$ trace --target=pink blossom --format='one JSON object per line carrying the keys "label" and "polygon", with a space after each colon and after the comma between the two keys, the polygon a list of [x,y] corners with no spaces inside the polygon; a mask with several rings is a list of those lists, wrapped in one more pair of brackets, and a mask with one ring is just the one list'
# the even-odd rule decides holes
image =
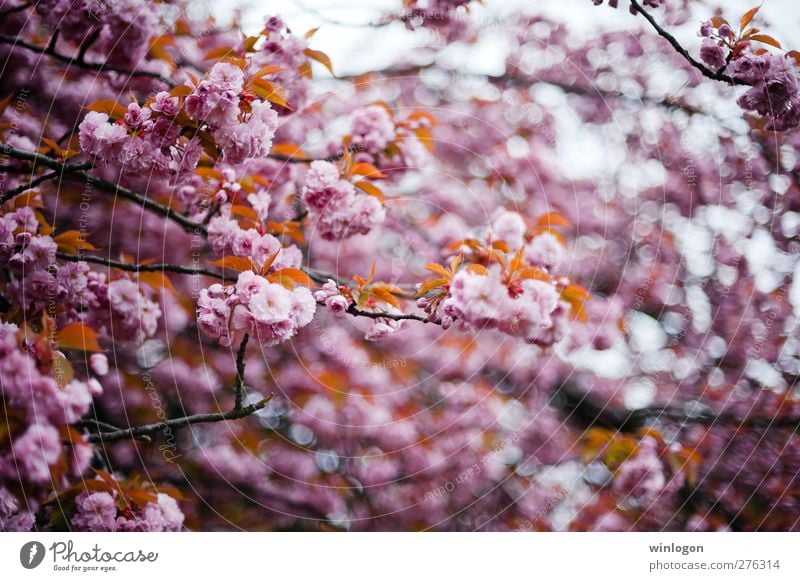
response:
{"label": "pink blossom", "polygon": [[335,315],[340,316],[346,313],[348,306],[348,302],[344,296],[340,295],[334,295],[328,297],[324,299],[325,305],[328,310]]}
{"label": "pink blossom", "polygon": [[116,530],[117,507],[113,496],[107,492],[83,492],[76,499],[76,514],[71,518],[71,523],[75,530],[84,531],[105,531],[110,532]]}
{"label": "pink blossom", "polygon": [[367,151],[376,153],[382,151],[395,136],[395,127],[388,112],[384,107],[377,105],[371,105],[358,110],[353,114],[351,132],[353,139],[353,145],[362,147]]}

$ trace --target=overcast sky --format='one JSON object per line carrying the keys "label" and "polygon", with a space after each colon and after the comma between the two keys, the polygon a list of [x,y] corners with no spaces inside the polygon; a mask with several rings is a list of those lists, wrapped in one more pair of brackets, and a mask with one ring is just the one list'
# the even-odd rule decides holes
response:
{"label": "overcast sky", "polygon": [[[313,47],[328,53],[338,73],[343,74],[381,68],[395,61],[398,56],[420,42],[420,37],[408,31],[400,24],[375,30],[363,25],[377,21],[383,14],[399,12],[402,5],[400,0],[226,0],[213,4],[212,10],[223,20],[229,18],[235,5],[243,8],[244,26],[250,32],[259,30],[265,14],[280,14],[296,32],[304,32],[312,28],[321,27],[313,40]],[[506,0],[484,0],[483,5],[474,5],[472,17],[482,23],[496,22],[504,16],[524,10],[540,10],[552,16],[569,21],[573,31],[584,31],[588,34],[595,30],[606,28],[630,28],[642,23],[641,17],[633,17],[626,9],[614,10],[607,7],[594,7],[590,0]],[[794,43],[790,40],[800,38],[800,0],[765,0],[759,17],[768,22],[770,33],[790,48],[800,48],[800,42]],[[502,72],[502,45],[486,44],[478,51],[470,51],[470,64],[492,74]],[[710,7],[719,4],[725,5],[724,12],[732,20],[756,4],[757,0],[729,0],[706,4],[692,0],[693,4],[698,5],[698,19],[710,14]],[[690,25],[678,35],[688,43],[698,41],[694,35],[695,25]],[[330,21],[353,24],[348,26]]]}

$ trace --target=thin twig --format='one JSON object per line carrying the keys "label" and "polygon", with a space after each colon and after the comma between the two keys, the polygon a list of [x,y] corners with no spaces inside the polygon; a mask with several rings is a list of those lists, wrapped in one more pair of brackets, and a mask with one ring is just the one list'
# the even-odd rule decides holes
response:
{"label": "thin twig", "polygon": [[245,356],[246,349],[249,339],[249,334],[245,334],[240,345],[237,355],[236,364],[235,398],[234,410],[241,410],[243,405],[245,385],[244,386]]}
{"label": "thin twig", "polygon": [[[308,164],[317,161],[335,162],[340,160],[344,157],[345,153],[344,151],[341,151],[323,158],[314,159],[316,158],[299,157],[291,155],[278,154],[272,153],[267,155],[268,158],[289,163]],[[363,151],[364,147],[360,144],[355,146],[350,146],[347,151],[352,154]]]}
{"label": "thin twig", "polygon": [[86,62],[85,59],[86,53],[97,40],[99,37],[101,31],[100,28],[95,28],[90,35],[86,37],[80,45],[78,51],[76,58],[76,63],[82,63]]}
{"label": "thin twig", "polygon": [[11,14],[24,10],[32,6],[34,2],[28,2],[18,6],[9,8],[4,10],[0,11],[0,17],[4,17]]}
{"label": "thin twig", "polygon": [[[176,82],[154,72],[128,69],[112,66],[105,63],[92,63],[73,57],[61,54],[55,51],[54,42],[53,46],[43,47],[30,43],[16,37],[8,36],[4,34],[0,34],[0,43],[8,44],[16,47],[20,47],[33,52],[50,57],[65,64],[99,72],[111,72],[130,77],[148,77],[159,81],[170,87],[176,86]],[[52,37],[56,38],[57,32]]]}
{"label": "thin twig", "polygon": [[234,409],[226,412],[199,414],[166,420],[162,422],[133,427],[109,432],[102,432],[90,435],[88,441],[94,443],[108,444],[120,441],[139,438],[152,435],[167,429],[173,430],[190,425],[202,423],[213,423],[244,418],[264,408],[274,395],[269,396],[256,403],[251,404],[238,409]]}
{"label": "thin twig", "polygon": [[[78,428],[93,429],[99,433],[103,430],[115,431],[122,430],[118,426],[105,422],[91,418],[85,418],[80,420],[73,425]],[[143,435],[136,438],[145,441],[150,442],[151,440],[150,436]]]}
{"label": "thin twig", "polygon": [[635,12],[641,14],[661,37],[668,41],[679,54],[706,77],[715,80],[725,82],[732,85],[749,85],[749,83],[722,73],[713,71],[697,60],[693,58],[677,39],[658,24],[654,17],[639,4],[637,0],[630,0],[631,6]]}
{"label": "thin twig", "polygon": [[[419,315],[411,313],[392,313],[377,311],[379,312],[365,311],[359,308],[354,304],[352,304],[348,307],[346,312],[352,315],[357,316],[375,319],[389,319],[397,321],[407,320],[411,320],[426,323],[436,323],[436,322]],[[317,303],[321,305],[325,303]]]}
{"label": "thin twig", "polygon": [[4,194],[0,198],[0,205],[31,189],[48,180],[52,179],[61,175],[61,173],[57,171],[52,171],[52,172],[39,176],[27,183],[20,185]]}
{"label": "thin twig", "polygon": [[151,200],[132,190],[94,176],[81,169],[76,171],[73,167],[48,156],[42,154],[20,150],[12,147],[6,147],[3,152],[13,158],[38,163],[61,172],[67,172],[79,177],[107,192],[119,196],[171,220],[179,224],[186,230],[205,235],[207,234],[207,230],[202,224],[192,221],[178,212]]}
{"label": "thin twig", "polygon": [[172,272],[177,274],[198,275],[202,275],[212,277],[223,281],[232,279],[226,278],[223,274],[200,268],[179,265],[159,263],[155,264],[126,263],[99,256],[80,254],[76,255],[62,252],[56,252],[56,257],[60,259],[72,262],[86,262],[110,267],[129,272]]}

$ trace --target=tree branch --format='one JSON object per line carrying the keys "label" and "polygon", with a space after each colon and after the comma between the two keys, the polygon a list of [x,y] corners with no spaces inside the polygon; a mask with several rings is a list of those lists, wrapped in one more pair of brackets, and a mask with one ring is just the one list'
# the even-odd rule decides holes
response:
{"label": "tree branch", "polygon": [[264,408],[274,395],[273,394],[256,403],[226,412],[199,414],[166,420],[162,422],[133,427],[109,432],[102,432],[88,436],[88,442],[105,444],[132,439],[136,439],[152,435],[168,428],[173,430],[190,425],[202,423],[213,423],[244,418]]}
{"label": "tree branch", "polygon": [[[344,151],[340,151],[335,154],[330,155],[326,157],[317,159],[304,157],[299,157],[291,155],[277,154],[272,153],[267,155],[268,158],[289,163],[309,164],[315,161],[320,161],[335,162],[341,160],[344,156]],[[365,148],[361,145],[356,145],[354,146],[350,146],[347,151],[352,154],[362,151]]]}
{"label": "tree branch", "polygon": [[755,416],[743,417],[728,413],[689,413],[684,409],[674,406],[654,406],[633,410],[621,409],[595,397],[571,382],[564,382],[552,395],[554,405],[568,413],[568,418],[578,423],[583,428],[598,426],[623,432],[633,432],[646,425],[651,420],[663,419],[683,424],[706,424],[740,428],[791,428],[796,429],[800,428],[800,417]]}
{"label": "tree branch", "polygon": [[78,176],[97,186],[101,189],[132,202],[171,220],[182,226],[185,230],[206,235],[208,230],[202,224],[192,221],[178,212],[151,200],[134,191],[89,174],[80,167],[71,166],[48,156],[42,154],[20,150],[12,147],[6,147],[3,152],[13,158],[41,164],[52,169]]}
{"label": "tree branch", "polygon": [[244,398],[244,387],[245,357],[246,349],[249,339],[249,334],[244,334],[237,354],[236,365],[235,396],[234,410],[241,410]]}
{"label": "tree branch", "polygon": [[57,170],[49,173],[41,175],[27,183],[20,185],[4,194],[0,198],[0,204],[2,204],[29,190],[34,188],[45,181],[52,179],[61,175]]}
{"label": "tree branch", "polygon": [[713,71],[702,63],[692,57],[676,38],[659,25],[655,18],[639,4],[637,0],[629,0],[633,11],[642,15],[650,24],[659,35],[670,43],[675,50],[696,69],[702,73],[705,77],[733,85],[744,85],[749,86],[749,83],[722,73]]}
{"label": "tree branch", "polygon": [[[91,63],[83,60],[83,55],[79,54],[74,57],[61,54],[55,51],[55,42],[51,42],[51,46],[45,47],[41,47],[18,38],[10,36],[4,34],[0,34],[0,43],[11,45],[13,47],[20,47],[38,54],[48,56],[69,66],[76,66],[85,69],[101,72],[111,72],[130,77],[148,77],[159,81],[170,87],[176,86],[175,82],[155,72],[133,70],[112,66],[105,63]],[[57,38],[57,32],[53,35],[53,39]]]}
{"label": "tree branch", "polygon": [[56,257],[60,259],[72,262],[86,262],[106,266],[128,272],[172,272],[177,274],[198,275],[202,275],[212,277],[224,281],[232,279],[224,277],[224,274],[218,273],[206,269],[163,263],[153,264],[126,263],[99,256],[79,254],[78,255],[61,252],[56,252]]}
{"label": "tree branch", "polygon": [[31,2],[27,2],[18,6],[9,8],[4,10],[0,10],[0,17],[4,17],[11,14],[24,10],[31,7],[35,3]]}
{"label": "tree branch", "polygon": [[[375,319],[389,319],[397,321],[410,320],[426,323],[432,323],[439,324],[435,321],[432,321],[420,315],[412,313],[399,313],[377,312],[365,311],[358,308],[355,304],[351,304],[348,308],[346,312],[352,315],[357,316]],[[318,304],[324,305],[324,302]]]}

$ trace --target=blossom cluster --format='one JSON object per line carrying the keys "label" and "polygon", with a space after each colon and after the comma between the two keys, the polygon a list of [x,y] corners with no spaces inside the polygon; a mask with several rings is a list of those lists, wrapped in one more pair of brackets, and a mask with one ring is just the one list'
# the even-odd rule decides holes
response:
{"label": "blossom cluster", "polygon": [[652,504],[663,494],[673,494],[684,484],[684,473],[679,471],[675,477],[670,477],[664,464],[664,459],[659,452],[657,440],[646,435],[639,443],[636,453],[621,464],[618,468],[613,484],[613,490],[624,502],[635,503],[639,506],[646,507]]}
{"label": "blossom cluster", "polygon": [[57,245],[52,236],[39,234],[40,226],[33,208],[23,207],[0,216],[0,265],[6,266],[13,277],[9,285],[11,302],[28,315],[41,313],[57,302],[62,308],[49,314],[59,323],[84,322],[99,330],[107,330],[118,342],[135,341],[152,336],[156,331],[161,312],[159,305],[137,283],[126,276],[108,280],[105,274],[90,269],[86,262],[57,263],[56,258]]}
{"label": "blossom cluster", "polygon": [[[483,243],[488,247],[503,248],[502,254],[513,257],[514,267],[504,258],[489,261],[489,265],[464,268],[453,274],[445,288],[446,295],[422,296],[417,304],[428,313],[429,318],[438,318],[446,328],[456,321],[461,328],[473,331],[481,329],[497,329],[504,333],[522,338],[529,343],[548,345],[560,340],[566,335],[567,317],[571,310],[571,305],[560,296],[565,282],[553,276],[562,265],[566,249],[555,231],[547,229],[531,232],[523,217],[516,211],[498,210],[482,236]],[[459,248],[469,259],[477,259],[482,250],[473,243]]]}
{"label": "blossom cluster", "polygon": [[[96,159],[119,164],[124,172],[134,175],[144,173],[183,181],[193,174],[203,150],[198,131],[208,131],[226,163],[237,165],[249,159],[267,156],[277,127],[277,114],[268,102],[256,99],[243,100],[244,73],[238,66],[225,62],[216,64],[181,103],[182,98],[165,91],[160,92],[144,106],[134,103],[129,104],[123,118],[112,123],[108,113],[90,110],[80,125],[79,130],[81,149]],[[188,137],[183,135],[188,130]]]}
{"label": "blossom cluster", "polygon": [[458,320],[462,327],[475,330],[496,328],[508,334],[521,337],[528,342],[548,344],[563,337],[563,330],[556,329],[556,324],[569,308],[559,301],[559,292],[552,283],[533,279],[523,280],[515,297],[503,282],[499,272],[480,274],[463,269],[454,277],[450,286],[448,298],[442,303],[441,313],[451,320]]}
{"label": "blossom cluster", "polygon": [[221,256],[234,256],[250,259],[255,268],[261,269],[268,260],[272,261],[268,271],[279,270],[283,268],[299,268],[302,262],[302,255],[300,250],[294,243],[284,247],[278,238],[270,234],[261,232],[258,228],[242,228],[239,222],[231,216],[229,208],[225,206],[218,215],[209,222],[208,233],[208,239],[215,253]]}
{"label": "blossom cluster", "polygon": [[[67,477],[78,477],[88,468],[93,451],[84,439],[73,440],[68,448],[61,444],[65,426],[77,421],[90,409],[93,397],[102,393],[102,388],[95,376],[84,379],[72,378],[71,368],[62,353],[54,353],[46,338],[37,340],[27,336],[14,323],[0,323],[0,400],[10,415],[9,434],[0,439],[0,530],[30,530],[38,498],[34,492],[46,487],[54,481],[63,485]],[[22,483],[26,485],[29,496],[18,498],[8,488]],[[105,355],[95,353],[94,360],[99,371],[103,372]]]}
{"label": "blossom cluster", "polygon": [[64,39],[76,45],[86,43],[89,38],[95,38],[90,47],[91,53],[110,65],[123,66],[136,65],[145,56],[150,38],[158,34],[160,29],[164,28],[159,14],[147,0],[117,0],[113,2],[102,0],[84,0],[76,2],[69,0],[46,0],[35,3],[36,11],[42,19],[43,23],[60,33]]}
{"label": "blossom cluster", "polygon": [[[355,303],[352,297],[352,292],[348,289],[339,287],[334,280],[329,279],[314,295],[317,304],[324,305],[328,311],[336,317],[342,317]],[[392,335],[401,329],[403,320],[398,320],[389,316],[374,318],[371,325],[365,334],[365,339],[369,341],[376,341]],[[381,312],[389,315],[400,314],[400,310],[388,305],[380,307]]]}
{"label": "blossom cluster", "polygon": [[198,325],[202,331],[225,346],[240,340],[246,334],[256,337],[262,345],[271,346],[291,338],[301,328],[310,323],[316,310],[316,302],[308,288],[300,286],[290,290],[280,284],[269,282],[266,278],[251,271],[243,271],[234,285],[215,284],[201,291],[198,301]]}
{"label": "blossom cluster", "polygon": [[797,75],[797,63],[791,55],[778,55],[754,46],[755,41],[777,43],[770,37],[754,35],[740,39],[727,22],[718,20],[702,22],[698,35],[704,38],[700,52],[701,60],[713,70],[728,73],[732,78],[752,86],[736,101],[743,110],[757,113],[767,121],[765,129],[783,132],[800,124],[800,86]]}
{"label": "blossom cluster", "polygon": [[[75,500],[76,510],[70,521],[73,530],[78,531],[109,532],[168,532],[179,531],[183,528],[184,516],[174,498],[164,493],[157,493],[155,502],[148,502],[141,506],[134,506],[121,500],[118,492],[112,488],[112,492],[101,491],[83,492]],[[124,505],[121,510],[119,504]]]}
{"label": "blossom cluster", "polygon": [[385,219],[385,209],[377,198],[357,190],[353,183],[342,178],[336,165],[326,161],[314,161],[309,168],[301,193],[313,220],[313,233],[326,240],[336,240],[360,234],[366,234]]}
{"label": "blossom cluster", "polygon": [[365,151],[372,154],[380,154],[396,136],[396,130],[395,125],[389,113],[385,107],[376,104],[357,109],[352,115],[350,133],[352,147],[357,151]]}

